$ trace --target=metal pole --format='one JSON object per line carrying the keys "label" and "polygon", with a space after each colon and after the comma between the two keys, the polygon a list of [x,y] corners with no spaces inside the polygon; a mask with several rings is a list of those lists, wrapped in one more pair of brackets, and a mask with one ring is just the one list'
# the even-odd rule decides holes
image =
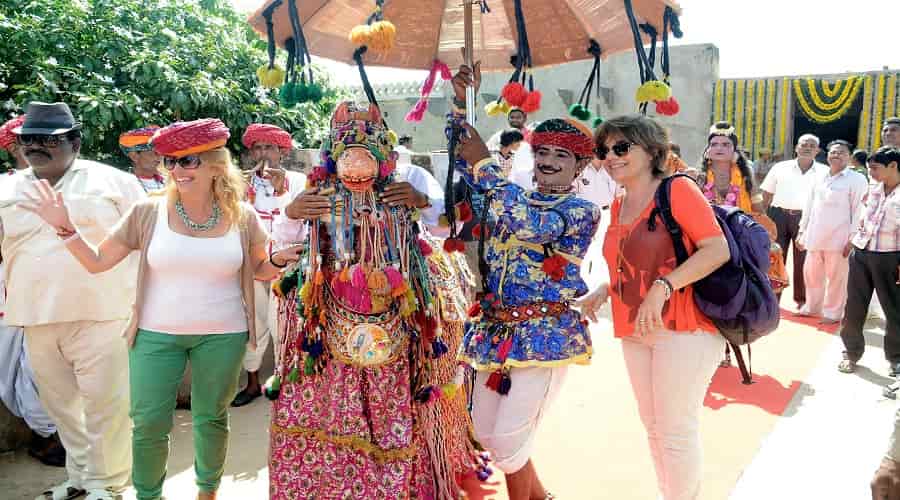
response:
{"label": "metal pole", "polygon": [[[473,0],[464,0],[464,64],[474,70],[474,54],[473,19]],[[476,99],[474,87],[470,86],[466,88],[466,121],[470,124],[474,126],[475,120],[475,106]]]}

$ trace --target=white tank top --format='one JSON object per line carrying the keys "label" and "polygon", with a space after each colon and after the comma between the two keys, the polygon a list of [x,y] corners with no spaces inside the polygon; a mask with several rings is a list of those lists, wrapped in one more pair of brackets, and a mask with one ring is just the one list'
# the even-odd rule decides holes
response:
{"label": "white tank top", "polygon": [[240,283],[240,271],[243,261],[243,252],[238,229],[234,228],[223,236],[214,238],[201,238],[183,235],[172,231],[168,224],[167,204],[164,197],[159,203],[159,214],[147,253],[148,266],[145,285],[145,295],[140,315],[139,328],[162,333],[185,335],[236,333],[248,330]]}

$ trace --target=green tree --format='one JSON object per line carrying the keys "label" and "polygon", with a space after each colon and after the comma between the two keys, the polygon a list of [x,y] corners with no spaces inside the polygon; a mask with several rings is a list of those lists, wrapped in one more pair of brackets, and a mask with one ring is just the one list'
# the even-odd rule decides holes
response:
{"label": "green tree", "polygon": [[259,88],[255,69],[268,62],[264,43],[226,0],[0,0],[0,117],[4,120],[22,111],[27,102],[34,100],[67,102],[84,126],[84,156],[119,165],[128,162],[118,151],[117,138],[122,131],[153,124],[164,125],[174,121],[211,117],[222,119],[232,131],[230,146],[239,151],[239,139],[247,125],[256,122],[273,123],[291,132],[298,143],[306,147],[315,146],[327,132],[329,115],[341,93],[327,82],[327,76],[317,69],[318,79],[325,84],[325,98],[319,103],[303,103],[289,110],[278,105],[276,91]]}

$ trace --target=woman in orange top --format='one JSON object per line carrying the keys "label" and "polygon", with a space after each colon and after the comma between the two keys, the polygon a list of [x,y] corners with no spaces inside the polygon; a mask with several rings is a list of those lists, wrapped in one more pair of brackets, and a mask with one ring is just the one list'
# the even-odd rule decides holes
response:
{"label": "woman in orange top", "polygon": [[603,252],[610,269],[610,284],[601,286],[583,301],[583,310],[592,319],[598,307],[611,297],[614,335],[622,340],[623,354],[642,421],[646,429],[662,498],[666,500],[695,499],[699,493],[701,472],[701,444],[699,432],[699,411],[709,383],[719,361],[725,342],[711,321],[703,315],[694,302],[691,284],[707,276],[729,258],[728,246],[709,204],[696,184],[689,179],[679,178],[672,182],[671,205],[673,216],[683,230],[690,258],[678,266],[671,239],[661,219],[655,212],[654,194],[664,175],[669,140],[665,131],[657,122],[642,116],[624,116],[605,121],[598,129],[595,140],[596,154],[615,181],[625,188],[625,194],[615,200],[611,208],[612,221],[605,238]]}

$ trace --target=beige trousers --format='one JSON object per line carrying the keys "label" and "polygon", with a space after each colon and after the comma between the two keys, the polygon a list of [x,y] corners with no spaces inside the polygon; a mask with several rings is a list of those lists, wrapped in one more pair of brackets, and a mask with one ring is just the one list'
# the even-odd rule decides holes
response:
{"label": "beige trousers", "polygon": [[40,398],[48,413],[57,425],[59,436],[67,452],[67,470],[71,483],[85,489],[109,489],[120,492],[128,481],[131,469],[131,422],[129,416],[129,383],[127,346],[122,334],[128,322],[122,320],[97,322],[87,321],[71,322],[25,327],[25,338],[28,355],[32,363]]}
{"label": "beige trousers", "polygon": [[691,333],[677,333],[666,331],[658,331],[645,337],[622,339],[624,359],[642,422],[647,433],[651,454],[655,467],[662,500],[695,500],[699,496],[702,473],[702,452],[699,419],[700,410],[708,387],[721,358],[726,343],[722,335],[703,332]]}
{"label": "beige trousers", "polygon": [[530,458],[534,445],[537,428],[545,413],[558,394],[567,373],[567,366],[551,368],[535,367],[510,369],[511,387],[508,395],[502,395],[484,385],[492,372],[479,371],[476,375],[473,397],[472,419],[476,438],[491,454],[495,465],[506,474],[514,473],[524,467]]}
{"label": "beige trousers", "polygon": [[820,315],[825,319],[842,320],[847,300],[847,284],[849,273],[849,260],[839,251],[815,251],[809,250],[804,263],[804,280],[806,292],[806,302],[800,311],[805,314]]}
{"label": "beige trousers", "polygon": [[264,355],[269,344],[270,338],[274,340],[274,353],[277,361],[279,345],[277,322],[277,297],[270,291],[271,282],[255,281],[254,287],[256,310],[254,311],[256,334],[256,349],[247,348],[243,363],[244,369],[249,372],[256,372],[260,369]]}

